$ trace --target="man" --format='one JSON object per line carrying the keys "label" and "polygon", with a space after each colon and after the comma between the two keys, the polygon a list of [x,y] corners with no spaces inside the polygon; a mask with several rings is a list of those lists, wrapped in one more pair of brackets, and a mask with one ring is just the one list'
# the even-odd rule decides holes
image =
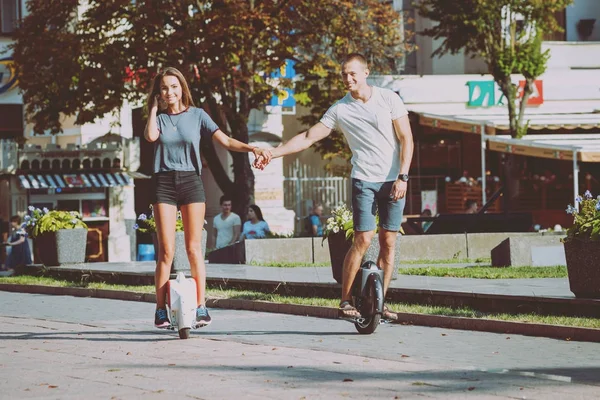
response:
{"label": "man", "polygon": [[224,195],[220,197],[220,204],[222,209],[221,213],[214,217],[213,224],[215,241],[217,249],[231,245],[237,240],[240,234],[241,226],[241,220],[239,216],[231,211],[232,209],[232,201],[228,196]]}
{"label": "man", "polygon": [[474,214],[478,213],[478,206],[477,201],[473,200],[467,200],[465,204],[465,213],[468,214]]}
{"label": "man", "polygon": [[[343,133],[352,153],[352,200],[355,235],[353,243],[345,258],[339,315],[343,318],[354,319],[360,317],[358,310],[352,305],[351,287],[362,260],[376,231],[376,208],[379,212],[379,232],[380,252],[377,263],[384,269],[384,292],[388,289],[392,277],[395,241],[401,225],[409,172],[413,151],[413,140],[407,111],[398,95],[390,90],[371,86],[366,82],[370,72],[364,55],[354,53],[347,56],[342,65],[342,77],[348,93],[328,110],[319,122],[305,132],[299,134],[283,145],[271,151],[271,157],[280,157],[301,151],[327,136],[335,129]],[[271,160],[268,153],[254,161],[257,168],[263,167]],[[385,306],[383,318],[394,320],[398,317]]]}

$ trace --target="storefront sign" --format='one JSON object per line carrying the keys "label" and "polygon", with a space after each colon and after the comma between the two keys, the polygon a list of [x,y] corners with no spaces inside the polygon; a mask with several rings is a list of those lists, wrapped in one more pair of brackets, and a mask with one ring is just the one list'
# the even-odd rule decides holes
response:
{"label": "storefront sign", "polygon": [[[468,101],[467,105],[471,107],[489,107],[493,106],[504,105],[505,97],[493,79],[489,81],[467,81],[468,91]],[[538,105],[543,104],[543,80],[536,80],[534,83],[533,90],[527,102],[527,105]],[[519,82],[517,98],[522,98],[523,94],[523,89],[525,85],[525,81],[523,80]]]}
{"label": "storefront sign", "polygon": [[5,58],[0,60],[0,94],[4,93],[16,86],[17,82],[17,78],[16,71],[12,58]]}

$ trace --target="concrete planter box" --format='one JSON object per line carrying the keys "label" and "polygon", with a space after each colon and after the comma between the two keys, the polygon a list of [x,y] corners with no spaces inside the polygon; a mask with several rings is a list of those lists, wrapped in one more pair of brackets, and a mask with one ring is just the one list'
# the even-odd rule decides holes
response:
{"label": "concrete planter box", "polygon": [[55,232],[48,232],[38,236],[34,239],[36,260],[46,266],[59,266],[63,264],[81,263],[85,262],[88,229],[78,228],[75,229],[62,229]]}
{"label": "concrete planter box", "polygon": [[600,260],[600,242],[595,242],[579,240],[572,240],[564,243],[566,261],[571,292],[578,298],[592,298],[596,299],[600,298],[600,263],[597,261]]}
{"label": "concrete planter box", "polygon": [[[175,234],[175,249],[173,261],[171,268],[171,272],[174,273],[180,271],[190,271],[190,265],[186,250],[185,241],[185,233],[182,231],[176,231]],[[202,256],[206,257],[207,230],[203,230],[201,250],[202,252]],[[158,258],[158,245],[157,236],[154,232],[152,235],[155,249],[155,253]]]}

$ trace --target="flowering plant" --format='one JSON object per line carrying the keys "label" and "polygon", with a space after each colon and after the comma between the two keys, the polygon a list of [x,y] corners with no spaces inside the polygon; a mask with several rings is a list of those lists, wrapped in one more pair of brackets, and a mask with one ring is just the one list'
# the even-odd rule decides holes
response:
{"label": "flowering plant", "polygon": [[327,219],[325,228],[323,234],[324,239],[331,235],[342,231],[345,235],[346,239],[350,239],[354,235],[353,220],[353,213],[349,210],[345,204],[341,204],[341,205],[332,210],[332,216]]}
{"label": "flowering plant", "polygon": [[[138,223],[135,224],[133,228],[137,230],[142,233],[156,233],[156,222],[154,217],[154,213],[151,205],[150,207],[151,211],[150,217],[143,213],[139,215],[137,219]],[[178,210],[177,214],[176,225],[176,231],[184,231],[183,221],[182,220],[181,211]]]}
{"label": "flowering plant", "polygon": [[74,211],[66,211],[50,210],[46,208],[41,209],[29,206],[30,215],[26,215],[22,224],[21,227],[26,231],[27,235],[33,238],[47,232],[55,232],[62,229],[72,229],[83,228],[87,229],[87,225],[82,221],[80,212]]}
{"label": "flowering plant", "polygon": [[600,196],[594,198],[590,191],[585,191],[584,197],[578,196],[576,198],[576,202],[579,203],[579,212],[576,207],[569,204],[566,210],[567,213],[573,215],[574,219],[573,225],[567,229],[567,236],[563,241],[567,242],[574,239],[579,239],[596,241],[600,239]]}

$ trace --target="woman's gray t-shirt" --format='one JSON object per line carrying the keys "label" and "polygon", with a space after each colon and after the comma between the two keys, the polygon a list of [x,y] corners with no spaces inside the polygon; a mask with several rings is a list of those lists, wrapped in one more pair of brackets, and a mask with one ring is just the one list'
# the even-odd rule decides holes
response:
{"label": "woman's gray t-shirt", "polygon": [[219,128],[216,124],[204,110],[194,107],[190,107],[185,111],[178,114],[170,114],[162,113],[157,116],[157,123],[160,137],[155,141],[154,152],[154,173],[172,171],[195,171],[200,175],[202,165],[200,157],[200,141],[205,138],[210,139]]}

